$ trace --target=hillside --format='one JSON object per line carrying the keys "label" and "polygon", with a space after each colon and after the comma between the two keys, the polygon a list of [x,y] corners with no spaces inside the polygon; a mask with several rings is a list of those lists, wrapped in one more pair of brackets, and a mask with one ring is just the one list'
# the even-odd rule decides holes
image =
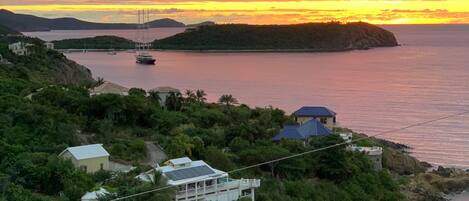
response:
{"label": "hillside", "polygon": [[0,25],[0,35],[16,34],[18,34],[20,33],[9,28],[2,25]]}
{"label": "hillside", "polygon": [[[67,59],[63,54],[53,51],[45,49],[44,42],[38,39],[23,37],[0,37],[0,54],[12,64],[8,65],[0,65],[0,78],[5,77],[18,77],[34,83],[50,84],[54,83],[55,84],[59,83],[64,84],[79,84],[93,82],[90,70],[85,67]],[[8,44],[12,43],[20,41],[33,44],[33,46],[28,48],[31,53],[29,56],[19,56],[14,54],[8,50]]]}
{"label": "hillside", "polygon": [[193,50],[242,50],[299,51],[338,51],[358,49],[366,49],[374,47],[384,47],[397,46],[398,42],[392,33],[377,26],[365,23],[350,23],[346,24],[334,23],[312,23],[308,24],[288,25],[251,25],[235,24],[208,26],[203,26],[163,39],[155,41],[154,46],[158,49]]}
{"label": "hillside", "polygon": [[[7,10],[1,9],[0,12],[0,24],[10,28],[11,29],[22,32],[40,31],[59,30],[81,30],[104,29],[134,29],[138,26],[136,24],[128,23],[97,23],[84,21],[73,18],[61,18],[51,19],[34,16],[33,15],[19,14],[14,13]],[[164,27],[182,27],[186,26],[182,23],[171,19],[166,18],[152,21],[148,23],[151,28]]]}
{"label": "hillside", "polygon": [[72,39],[68,39],[56,41],[52,41],[55,45],[55,49],[114,49],[118,50],[127,49],[132,49],[136,46],[133,41],[123,38],[115,36],[97,36],[92,38]]}

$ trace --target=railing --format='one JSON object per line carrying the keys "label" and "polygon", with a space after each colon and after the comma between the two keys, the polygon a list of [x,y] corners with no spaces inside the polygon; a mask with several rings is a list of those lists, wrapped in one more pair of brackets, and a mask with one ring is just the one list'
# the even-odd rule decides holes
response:
{"label": "railing", "polygon": [[204,194],[213,193],[217,192],[218,191],[227,191],[233,189],[238,189],[242,190],[261,187],[260,186],[260,179],[241,179],[237,180],[230,180],[226,182],[220,183],[217,185],[213,185],[202,187],[198,187],[196,191],[196,187],[188,188],[186,192],[186,190],[181,190],[176,193],[177,198],[178,197],[183,197],[187,195],[187,197],[198,195],[200,196]]}

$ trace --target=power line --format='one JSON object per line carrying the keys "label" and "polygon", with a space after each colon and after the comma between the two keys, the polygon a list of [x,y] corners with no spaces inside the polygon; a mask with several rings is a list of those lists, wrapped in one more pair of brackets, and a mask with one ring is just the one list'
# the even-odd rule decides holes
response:
{"label": "power line", "polygon": [[[285,160],[317,152],[337,147],[360,141],[374,137],[385,135],[391,133],[408,129],[413,127],[417,127],[454,117],[461,116],[469,113],[469,111],[465,111],[463,112],[457,113],[445,116],[440,117],[435,119],[425,121],[409,125],[404,127],[393,129],[376,134],[363,137],[355,139],[350,142],[344,142],[324,147],[307,151],[301,153],[295,154],[264,162],[255,164],[248,166],[232,170],[226,173],[233,173],[238,172],[268,164]],[[171,186],[167,186],[158,188],[138,193],[118,198],[111,200],[112,201],[117,201],[139,196],[145,194],[159,191],[175,187],[176,186]]]}

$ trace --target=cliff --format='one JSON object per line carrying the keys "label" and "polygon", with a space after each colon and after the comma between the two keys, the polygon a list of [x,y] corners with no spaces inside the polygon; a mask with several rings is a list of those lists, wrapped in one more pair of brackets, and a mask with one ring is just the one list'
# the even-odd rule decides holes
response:
{"label": "cliff", "polygon": [[191,50],[206,50],[271,51],[341,51],[359,49],[366,49],[376,47],[388,47],[397,46],[398,43],[393,33],[374,25],[363,23],[350,23],[346,24],[334,23],[310,23],[308,24],[286,25],[254,25],[234,24],[205,26],[189,29],[185,32],[163,39],[154,42],[154,47],[158,49]]}

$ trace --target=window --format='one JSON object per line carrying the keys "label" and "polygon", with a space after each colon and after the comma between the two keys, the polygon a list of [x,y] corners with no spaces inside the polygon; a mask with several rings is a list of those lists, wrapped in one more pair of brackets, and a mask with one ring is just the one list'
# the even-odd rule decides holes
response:
{"label": "window", "polygon": [[103,170],[104,168],[104,164],[102,162],[100,165],[100,170]]}
{"label": "window", "polygon": [[320,122],[323,124],[327,124],[327,118],[320,118]]}
{"label": "window", "polygon": [[87,166],[86,165],[82,165],[81,167],[80,165],[80,169],[86,172],[87,172]]}

